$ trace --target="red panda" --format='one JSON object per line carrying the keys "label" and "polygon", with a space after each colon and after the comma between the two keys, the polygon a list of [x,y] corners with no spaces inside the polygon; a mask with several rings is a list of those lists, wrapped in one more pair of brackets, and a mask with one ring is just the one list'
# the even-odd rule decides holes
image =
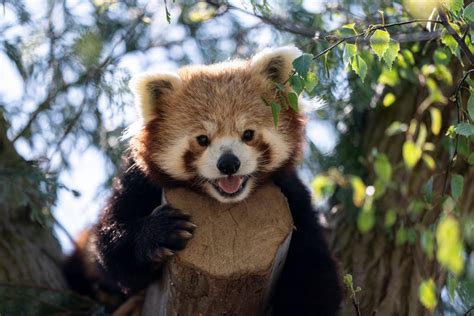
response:
{"label": "red panda", "polygon": [[[166,258],[183,249],[196,228],[189,215],[166,204],[161,205],[162,187],[184,186],[203,192],[223,203],[230,203],[244,200],[258,186],[271,181],[276,184],[287,198],[296,229],[293,233],[287,258],[272,301],[272,312],[277,315],[337,315],[342,294],[336,266],[327,245],[312,206],[310,194],[297,175],[296,166],[301,156],[304,137],[304,115],[292,110],[281,110],[277,129],[274,125],[271,109],[266,103],[280,103],[288,94],[287,80],[292,70],[292,61],[302,53],[294,46],[274,49],[267,49],[248,60],[234,60],[207,66],[189,66],[182,68],[176,73],[147,73],[132,79],[131,86],[140,115],[140,129],[132,136],[123,173],[117,178],[112,195],[92,233],[94,242],[94,258],[103,271],[127,293],[133,293],[144,288],[160,275],[156,270]],[[276,84],[287,87],[277,89]]]}

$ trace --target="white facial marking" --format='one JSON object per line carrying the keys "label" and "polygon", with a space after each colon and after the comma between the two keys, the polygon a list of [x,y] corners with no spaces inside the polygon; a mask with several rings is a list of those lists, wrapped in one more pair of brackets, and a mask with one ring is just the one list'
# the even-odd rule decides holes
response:
{"label": "white facial marking", "polygon": [[240,138],[222,137],[223,138],[213,139],[209,146],[197,162],[197,167],[199,174],[208,179],[217,179],[225,176],[217,169],[217,162],[224,153],[232,153],[240,160],[240,167],[235,175],[238,176],[248,175],[256,171],[258,154],[255,149],[242,142]]}
{"label": "white facial marking", "polygon": [[284,161],[288,159],[290,155],[290,149],[287,143],[279,132],[273,129],[265,129],[261,131],[264,141],[270,146],[271,150],[271,155],[270,162],[264,166],[266,171],[268,171],[280,167]]}
{"label": "white facial marking", "polygon": [[153,158],[155,161],[165,172],[179,180],[187,180],[193,177],[187,172],[184,165],[181,157],[185,154],[189,147],[188,139],[184,137],[179,139],[173,144],[166,147],[167,151],[163,153],[159,152],[154,155]]}

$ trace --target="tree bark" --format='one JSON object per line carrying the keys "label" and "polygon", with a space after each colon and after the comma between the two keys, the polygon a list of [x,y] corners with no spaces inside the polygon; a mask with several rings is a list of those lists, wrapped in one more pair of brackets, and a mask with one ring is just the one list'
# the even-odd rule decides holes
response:
{"label": "tree bark", "polygon": [[[65,289],[65,285],[60,268],[61,252],[60,247],[52,232],[52,227],[46,227],[31,218],[31,207],[34,203],[41,203],[43,197],[40,193],[39,182],[34,179],[34,175],[39,172],[33,165],[23,160],[17,152],[6,135],[7,125],[0,112],[0,251],[0,314],[15,314],[15,312],[26,313],[33,310],[40,305],[41,295],[31,294],[30,290],[41,292],[48,291],[57,291]],[[27,299],[29,305],[21,305],[22,299]],[[38,204],[35,206],[45,206]]]}
{"label": "tree bark", "polygon": [[[361,234],[354,220],[345,210],[341,209],[331,216],[332,228],[330,242],[345,272],[353,275],[354,286],[360,286],[363,290],[357,294],[362,315],[402,315],[413,316],[432,314],[420,304],[418,297],[418,288],[421,280],[434,275],[438,275],[438,291],[444,278],[434,260],[430,260],[424,255],[420,245],[420,234],[417,232],[417,240],[415,245],[406,244],[400,247],[395,244],[395,232],[400,223],[388,230],[383,228],[384,213],[391,207],[399,207],[404,212],[411,201],[422,196],[422,187],[433,173],[420,161],[417,166],[410,172],[401,167],[396,170],[393,176],[396,183],[407,184],[407,199],[401,199],[400,195],[391,191],[386,193],[376,204],[376,216],[378,223],[369,233]],[[373,147],[388,156],[392,166],[399,164],[403,165],[402,148],[405,136],[386,137],[385,129],[394,121],[400,121],[409,124],[411,119],[425,119],[417,114],[417,109],[427,92],[415,84],[405,84],[401,89],[400,95],[395,103],[389,108],[381,107],[368,113],[365,128],[362,134],[362,152],[364,157],[369,157]],[[443,108],[443,128],[439,136],[429,135],[428,140],[436,145],[436,149],[432,155],[437,164],[437,170],[445,171],[448,165],[449,157],[440,144],[440,140],[450,121],[456,114],[456,105],[451,102]],[[458,172],[463,174],[465,179],[464,192],[460,204],[463,210],[471,210],[474,206],[474,171],[465,166],[461,166]],[[439,205],[444,179],[444,171],[434,178],[433,191],[433,205]],[[431,210],[424,210],[416,220],[426,225],[434,223],[440,211],[438,206]],[[349,300],[344,307],[342,315],[357,315]],[[454,91],[454,86],[445,91],[443,95],[450,96]],[[369,183],[373,175],[368,174]]]}
{"label": "tree bark", "polygon": [[147,289],[143,315],[262,315],[266,307],[266,302],[283,266],[288,248],[293,226],[290,212],[285,198],[276,186],[266,186],[259,189],[250,197],[243,202],[232,204],[222,204],[206,196],[184,189],[176,189],[166,192],[166,200],[172,205],[191,213],[193,222],[198,226],[186,249],[179,253],[164,267],[163,276],[158,284]]}

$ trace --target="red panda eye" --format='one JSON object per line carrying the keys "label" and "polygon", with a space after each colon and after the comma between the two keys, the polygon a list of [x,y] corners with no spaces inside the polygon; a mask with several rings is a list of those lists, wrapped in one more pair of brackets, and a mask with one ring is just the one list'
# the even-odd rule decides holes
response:
{"label": "red panda eye", "polygon": [[242,137],[242,140],[247,142],[252,140],[254,135],[254,131],[252,130],[245,130]]}
{"label": "red panda eye", "polygon": [[197,141],[200,146],[207,147],[210,143],[210,142],[209,138],[205,135],[200,135],[196,137]]}

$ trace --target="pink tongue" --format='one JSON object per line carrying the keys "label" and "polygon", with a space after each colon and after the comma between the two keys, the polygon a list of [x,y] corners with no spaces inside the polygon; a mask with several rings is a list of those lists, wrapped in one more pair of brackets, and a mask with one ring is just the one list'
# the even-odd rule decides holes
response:
{"label": "pink tongue", "polygon": [[227,176],[229,177],[219,179],[218,184],[221,189],[225,192],[229,194],[232,194],[238,191],[240,187],[242,182],[242,178],[237,176]]}

